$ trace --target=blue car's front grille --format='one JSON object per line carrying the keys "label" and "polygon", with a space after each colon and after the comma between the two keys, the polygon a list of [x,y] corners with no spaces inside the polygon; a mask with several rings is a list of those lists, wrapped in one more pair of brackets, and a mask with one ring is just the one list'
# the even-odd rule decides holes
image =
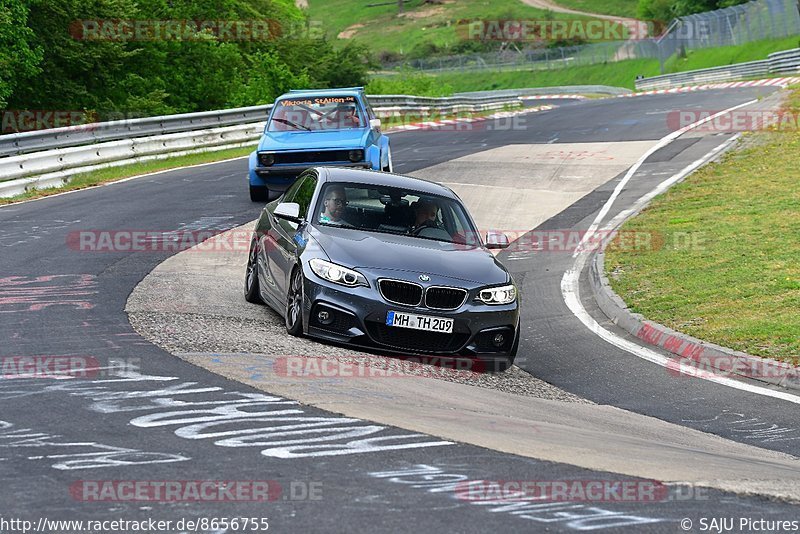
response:
{"label": "blue car's front grille", "polygon": [[304,151],[300,152],[274,153],[275,160],[275,164],[298,164],[313,163],[336,162],[345,162],[349,161],[349,150],[321,150],[317,151]]}

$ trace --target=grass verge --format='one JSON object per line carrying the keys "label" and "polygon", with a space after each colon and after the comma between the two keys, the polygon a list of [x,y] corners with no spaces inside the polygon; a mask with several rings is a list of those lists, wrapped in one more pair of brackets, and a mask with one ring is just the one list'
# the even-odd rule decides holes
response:
{"label": "grass verge", "polygon": [[[797,164],[797,155],[800,151],[800,131],[759,132],[749,148],[729,154],[719,162],[705,167],[654,200],[646,210],[623,226],[624,231],[653,232],[664,246],[643,250],[624,250],[611,246],[606,256],[606,270],[613,288],[633,310],[652,320],[698,338],[752,354],[800,364],[800,230],[800,168]],[[800,110],[800,88],[795,88],[786,103],[786,110],[796,118]]]}
{"label": "grass verge", "polygon": [[[6,198],[0,198],[0,205],[4,205],[53,195],[69,191],[87,188],[139,175],[181,167],[224,160],[248,155],[254,148],[254,146],[179,156],[162,160],[154,160],[115,167],[112,167],[75,175],[66,186],[56,188],[34,189],[22,194]],[[246,174],[243,166],[242,177]]]}

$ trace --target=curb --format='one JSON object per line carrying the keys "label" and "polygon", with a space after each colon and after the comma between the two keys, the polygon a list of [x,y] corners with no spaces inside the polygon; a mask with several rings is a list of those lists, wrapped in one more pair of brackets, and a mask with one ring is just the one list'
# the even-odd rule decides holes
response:
{"label": "curb", "polygon": [[589,270],[589,281],[597,303],[602,311],[612,322],[648,345],[659,347],[679,357],[673,364],[667,366],[669,372],[677,377],[683,375],[682,366],[687,365],[707,371],[709,375],[723,374],[747,378],[771,385],[800,391],[800,368],[772,359],[756,357],[745,353],[700,340],[644,318],[642,315],[632,312],[611,287],[604,271],[604,253],[601,249],[592,259]]}

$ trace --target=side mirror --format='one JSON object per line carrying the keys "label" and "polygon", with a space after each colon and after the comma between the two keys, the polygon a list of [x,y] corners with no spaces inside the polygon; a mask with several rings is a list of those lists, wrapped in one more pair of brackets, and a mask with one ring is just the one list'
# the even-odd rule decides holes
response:
{"label": "side mirror", "polygon": [[486,242],[486,247],[489,249],[504,249],[508,247],[510,243],[507,236],[503,233],[493,230],[487,231]]}
{"label": "side mirror", "polygon": [[378,130],[380,130],[382,124],[380,119],[376,118],[369,120],[369,125],[371,129]]}
{"label": "side mirror", "polygon": [[299,212],[300,212],[300,207],[298,203],[288,202],[282,202],[277,205],[273,213],[274,216],[291,222],[298,223],[302,222]]}

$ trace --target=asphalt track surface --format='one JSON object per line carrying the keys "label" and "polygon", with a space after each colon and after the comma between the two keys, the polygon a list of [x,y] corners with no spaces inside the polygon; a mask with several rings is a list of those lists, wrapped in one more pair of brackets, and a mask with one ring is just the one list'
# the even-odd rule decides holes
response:
{"label": "asphalt track surface", "polygon": [[[161,174],[0,209],[0,357],[63,355],[141,363],[140,375],[64,380],[21,378],[0,380],[0,453],[2,518],[170,520],[222,517],[269,517],[270,529],[280,532],[374,532],[587,530],[677,532],[682,518],[722,517],[796,520],[797,508],[788,504],[708,490],[701,498],[665,500],[661,502],[553,503],[490,503],[456,498],[451,484],[466,480],[620,480],[620,476],[505,454],[388,428],[381,431],[389,443],[408,443],[410,448],[327,456],[287,457],[279,452],[265,456],[262,447],[222,447],[207,439],[191,439],[186,429],[197,410],[234,405],[257,391],[185,363],[143,340],[133,331],[123,310],[132,288],[171,253],[86,253],[67,245],[70,233],[86,230],[134,230],[229,229],[256,218],[261,207],[250,202],[245,192],[244,159]],[[798,454],[795,405],[699,381],[675,377],[601,341],[582,327],[565,306],[558,287],[571,259],[569,253],[500,255],[521,283],[526,305],[522,319],[536,328],[522,340],[518,364],[536,376],[583,397],[761,447]],[[510,144],[656,140],[670,132],[665,113],[678,109],[720,110],[770,93],[773,89],[754,88],[572,103],[527,117],[525,129],[405,132],[391,135],[396,172],[410,172],[479,151]],[[161,502],[93,501],[75,489],[84,481],[152,481],[195,480],[277,481],[283,489],[273,502]],[[614,179],[542,225],[538,229],[586,229],[617,183]],[[665,177],[644,167],[641,179],[633,180],[616,205],[617,209],[631,203]],[[672,164],[678,170],[693,147],[685,143],[655,156],[660,174]],[[254,398],[246,411],[257,413],[276,401]],[[321,488],[320,499],[303,498],[303,485]],[[332,417],[321,410],[299,407],[307,416]],[[204,390],[186,396],[169,387]],[[787,432],[764,434],[772,425]]]}

